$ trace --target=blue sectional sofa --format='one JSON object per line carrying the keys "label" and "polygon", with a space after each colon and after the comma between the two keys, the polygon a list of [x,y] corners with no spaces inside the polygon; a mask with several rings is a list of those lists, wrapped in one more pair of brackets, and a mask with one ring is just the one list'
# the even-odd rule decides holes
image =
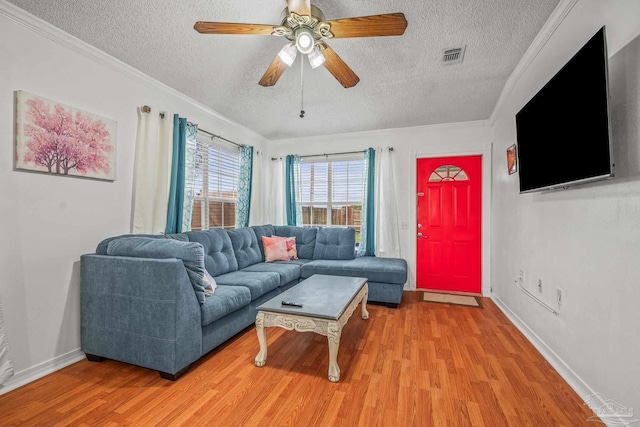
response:
{"label": "blue sectional sofa", "polygon": [[[399,258],[355,257],[355,230],[351,228],[296,227],[264,225],[231,230],[214,229],[169,235],[124,235],[107,238],[98,244],[96,253],[81,256],[81,348],[91,362],[112,359],[156,370],[165,378],[174,380],[187,370],[191,363],[254,323],[259,305],[314,274],[340,275],[367,278],[369,285],[368,301],[396,307],[401,302],[403,287],[407,279],[407,262]],[[298,260],[265,262],[262,236],[296,237]],[[215,278],[217,286],[212,296],[205,295],[204,269]]]}

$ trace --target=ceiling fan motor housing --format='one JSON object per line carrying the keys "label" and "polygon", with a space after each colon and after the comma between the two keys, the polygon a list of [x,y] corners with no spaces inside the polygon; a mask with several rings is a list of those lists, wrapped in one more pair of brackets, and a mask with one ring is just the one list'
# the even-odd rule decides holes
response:
{"label": "ceiling fan motor housing", "polygon": [[330,36],[329,26],[323,23],[325,18],[323,12],[315,6],[311,4],[311,12],[309,16],[301,16],[290,12],[288,8],[284,9],[281,16],[282,20],[282,25],[281,29],[278,33],[294,43],[300,53],[307,54],[312,52],[317,43],[325,36]]}

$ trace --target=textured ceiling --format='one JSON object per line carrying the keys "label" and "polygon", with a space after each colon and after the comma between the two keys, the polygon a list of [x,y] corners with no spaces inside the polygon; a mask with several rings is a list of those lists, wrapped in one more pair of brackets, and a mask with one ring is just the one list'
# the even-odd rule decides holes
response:
{"label": "textured ceiling", "polygon": [[[312,2],[323,11],[326,20],[403,11],[409,24],[403,36],[334,39],[327,42],[361,79],[354,88],[344,89],[323,66],[311,71],[305,58],[304,77],[304,119],[299,118],[301,99],[300,59],[284,73],[275,86],[266,88],[258,85],[260,78],[286,40],[280,37],[257,35],[207,35],[196,32],[192,25],[197,21],[279,24],[286,0],[193,0],[186,2],[171,0],[8,0],[13,4],[73,35],[271,140],[309,136],[488,119],[510,74],[560,0],[319,0]],[[467,45],[463,63],[453,65],[441,65],[442,50]]]}

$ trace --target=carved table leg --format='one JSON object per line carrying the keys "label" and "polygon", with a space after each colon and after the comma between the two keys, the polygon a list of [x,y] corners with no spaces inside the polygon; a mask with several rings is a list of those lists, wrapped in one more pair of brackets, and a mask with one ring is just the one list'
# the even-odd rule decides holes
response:
{"label": "carved table leg", "polygon": [[369,318],[369,314],[366,308],[366,306],[368,298],[368,285],[367,283],[365,293],[361,302],[362,319],[366,319],[365,320]]}
{"label": "carved table leg", "polygon": [[255,358],[255,365],[260,368],[266,364],[267,356],[267,344],[266,331],[264,327],[264,313],[260,312],[257,315],[255,323],[256,327],[257,334],[260,347],[260,351]]}
{"label": "carved table leg", "polygon": [[329,360],[328,379],[332,382],[338,382],[340,377],[340,369],[337,363],[337,357],[339,346],[341,334],[341,327],[338,323],[332,322],[328,324],[328,332]]}

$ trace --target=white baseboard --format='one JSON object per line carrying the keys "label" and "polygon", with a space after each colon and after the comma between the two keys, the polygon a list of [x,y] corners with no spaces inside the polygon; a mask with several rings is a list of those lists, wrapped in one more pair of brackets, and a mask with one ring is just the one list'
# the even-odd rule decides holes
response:
{"label": "white baseboard", "polygon": [[72,364],[84,359],[86,354],[79,349],[77,349],[56,357],[48,361],[39,364],[17,373],[3,384],[0,387],[0,396],[45,376]]}
{"label": "white baseboard", "polygon": [[[611,403],[616,403],[609,400],[601,393],[596,392],[570,368],[567,364],[526,325],[498,296],[492,293],[491,298],[498,307],[507,317],[523,334],[569,385],[580,397],[587,406],[591,408],[604,424],[610,427],[617,427],[630,425],[634,420],[626,419],[622,416],[617,416],[611,413],[610,409]],[[632,409],[630,416],[633,417]]]}

